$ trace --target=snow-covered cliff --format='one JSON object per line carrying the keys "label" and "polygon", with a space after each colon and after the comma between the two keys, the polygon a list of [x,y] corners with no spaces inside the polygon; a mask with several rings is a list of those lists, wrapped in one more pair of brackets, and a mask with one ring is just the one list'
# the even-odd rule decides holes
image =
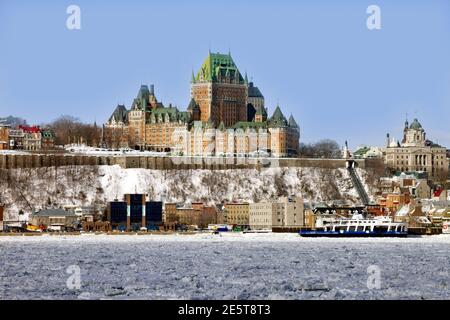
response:
{"label": "snow-covered cliff", "polygon": [[[26,212],[46,207],[57,207],[68,204],[105,206],[106,202],[116,199],[122,199],[124,193],[148,193],[151,199],[178,202],[204,201],[211,204],[226,201],[242,201],[257,202],[265,199],[269,200],[288,195],[301,195],[307,201],[326,201],[338,199],[358,202],[358,196],[346,169],[300,168],[270,168],[259,171],[251,169],[217,170],[173,170],[123,169],[118,166],[102,166],[96,167],[80,166],[69,167],[2,170],[0,178],[0,201],[5,203],[7,216],[14,217],[20,209]],[[370,196],[373,192],[370,173],[362,169],[357,170]]]}

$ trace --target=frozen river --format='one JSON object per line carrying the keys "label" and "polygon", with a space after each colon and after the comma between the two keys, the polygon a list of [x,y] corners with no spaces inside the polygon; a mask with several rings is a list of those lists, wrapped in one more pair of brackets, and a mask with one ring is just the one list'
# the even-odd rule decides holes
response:
{"label": "frozen river", "polygon": [[0,299],[7,299],[450,299],[450,235],[444,235],[421,238],[395,239],[305,239],[293,234],[228,234],[221,236],[199,235],[164,235],[108,236],[104,235],[15,237],[0,237]]}

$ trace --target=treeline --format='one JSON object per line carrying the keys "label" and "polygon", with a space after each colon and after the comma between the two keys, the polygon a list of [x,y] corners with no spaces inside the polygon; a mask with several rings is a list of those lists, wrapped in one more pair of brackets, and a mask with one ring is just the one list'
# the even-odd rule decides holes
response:
{"label": "treeline", "polygon": [[324,139],[315,143],[311,143],[307,144],[303,143],[300,143],[300,157],[309,158],[318,158],[333,159],[342,158],[342,153],[339,145],[336,141],[329,139]]}
{"label": "treeline", "polygon": [[55,145],[62,145],[74,143],[83,143],[92,146],[97,146],[101,142],[102,128],[96,125],[96,123],[92,124],[85,123],[81,122],[78,118],[66,115],[60,117],[47,125],[50,129],[51,128],[55,135]]}

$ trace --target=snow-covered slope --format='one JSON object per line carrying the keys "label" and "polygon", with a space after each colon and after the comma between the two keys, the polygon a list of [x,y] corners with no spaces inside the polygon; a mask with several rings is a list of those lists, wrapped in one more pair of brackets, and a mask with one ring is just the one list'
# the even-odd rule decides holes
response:
{"label": "snow-covered slope", "polygon": [[[260,171],[252,169],[219,170],[215,171],[205,170],[172,170],[166,171],[142,169],[123,169],[118,166],[107,166],[91,167],[74,166],[70,167],[5,170],[0,178],[1,199],[6,205],[6,212],[11,218],[21,209],[25,211],[47,207],[56,207],[69,204],[105,206],[106,202],[116,199],[122,199],[125,193],[148,193],[151,199],[178,202],[204,201],[210,204],[223,201],[242,201],[257,202],[265,199],[269,200],[288,195],[301,195],[307,201],[325,201],[339,199],[357,202],[358,198],[346,169],[296,168],[270,168]],[[371,173],[358,168],[359,174],[370,196],[372,189],[366,182]]]}

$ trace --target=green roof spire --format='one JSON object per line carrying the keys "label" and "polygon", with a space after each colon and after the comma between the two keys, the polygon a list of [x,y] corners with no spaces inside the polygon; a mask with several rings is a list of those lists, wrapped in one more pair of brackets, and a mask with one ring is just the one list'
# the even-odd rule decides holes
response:
{"label": "green roof spire", "polygon": [[291,114],[289,118],[289,121],[288,122],[290,127],[294,128],[298,128],[298,125],[295,120],[292,114]]}
{"label": "green roof spire", "polygon": [[204,61],[202,65],[195,78],[195,82],[213,82],[218,81],[219,77],[224,77],[227,73],[233,76],[233,77],[237,77],[237,83],[244,84],[244,80],[232,58],[230,54],[212,53],[210,52],[208,56]]}
{"label": "green roof spire", "polygon": [[283,127],[288,125],[288,123],[281,110],[278,104],[272,116],[269,121],[271,126],[274,127]]}

